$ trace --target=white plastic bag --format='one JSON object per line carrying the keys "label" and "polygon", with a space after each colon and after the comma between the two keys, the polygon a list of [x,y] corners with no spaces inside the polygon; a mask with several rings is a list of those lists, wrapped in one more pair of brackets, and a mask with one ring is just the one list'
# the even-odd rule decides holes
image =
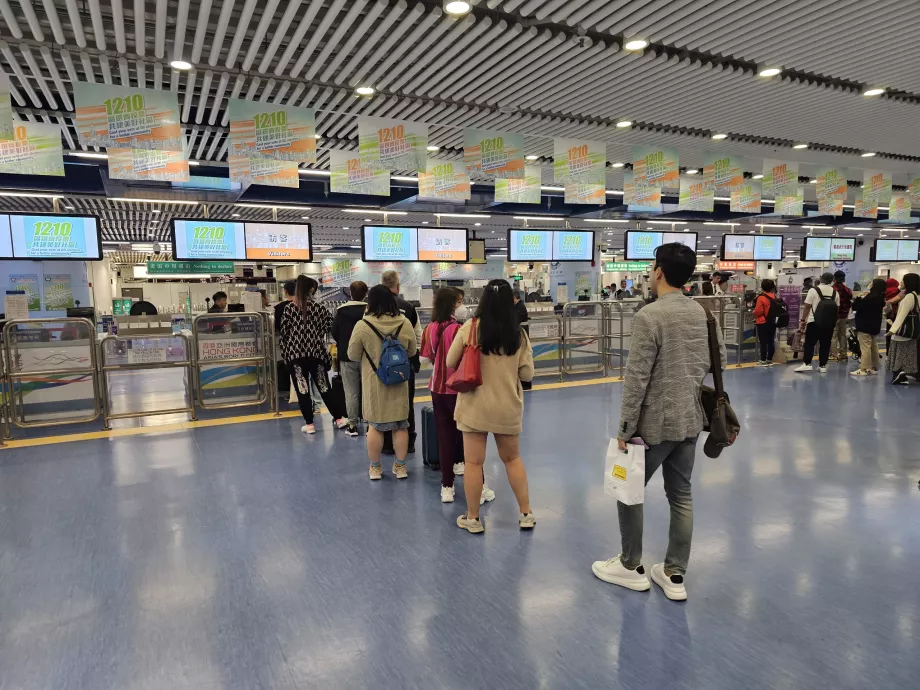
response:
{"label": "white plastic bag", "polygon": [[611,439],[607,451],[605,466],[604,490],[605,494],[615,497],[618,501],[627,505],[635,505],[644,503],[645,477],[645,447],[641,445],[627,444],[627,452],[623,453],[618,448],[617,439]]}

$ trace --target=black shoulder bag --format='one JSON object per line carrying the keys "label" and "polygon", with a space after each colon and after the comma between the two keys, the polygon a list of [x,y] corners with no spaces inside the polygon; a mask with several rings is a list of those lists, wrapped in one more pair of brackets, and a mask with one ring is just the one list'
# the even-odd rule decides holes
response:
{"label": "black shoulder bag", "polygon": [[708,342],[714,387],[703,385],[701,391],[701,402],[704,414],[704,429],[709,435],[704,445],[704,451],[707,456],[714,458],[719,456],[723,448],[730,446],[734,443],[740,431],[740,424],[730,404],[728,396],[723,387],[722,372],[718,343],[716,318],[704,305],[707,315]]}

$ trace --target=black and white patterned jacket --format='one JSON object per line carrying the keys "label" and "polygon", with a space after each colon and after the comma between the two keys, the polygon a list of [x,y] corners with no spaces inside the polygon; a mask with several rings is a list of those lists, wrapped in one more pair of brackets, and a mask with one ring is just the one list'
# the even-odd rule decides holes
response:
{"label": "black and white patterned jacket", "polygon": [[330,332],[333,321],[333,317],[325,306],[316,302],[310,302],[306,317],[292,300],[286,304],[282,313],[281,324],[281,342],[282,356],[286,362],[307,358],[316,359],[324,363],[327,367],[331,367],[331,358],[326,343],[326,335]]}

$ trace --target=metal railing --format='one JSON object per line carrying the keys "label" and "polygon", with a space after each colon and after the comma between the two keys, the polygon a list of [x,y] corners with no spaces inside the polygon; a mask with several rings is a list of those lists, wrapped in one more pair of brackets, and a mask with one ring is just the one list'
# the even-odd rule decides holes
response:
{"label": "metal railing", "polygon": [[[532,317],[525,324],[534,353],[535,376],[554,375],[561,381],[563,377],[563,354],[564,350],[563,339],[563,319],[560,315],[552,314],[541,314]],[[543,344],[552,344],[550,348],[543,352]],[[551,362],[555,361],[555,365],[543,366],[542,362]],[[546,359],[541,359],[544,355],[548,355]],[[555,359],[551,357],[555,351]]]}

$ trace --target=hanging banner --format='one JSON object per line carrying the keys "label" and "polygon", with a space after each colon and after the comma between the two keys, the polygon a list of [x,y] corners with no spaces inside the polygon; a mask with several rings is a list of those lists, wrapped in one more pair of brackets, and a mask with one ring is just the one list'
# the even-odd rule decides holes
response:
{"label": "hanging banner", "polygon": [[360,117],[358,121],[360,158],[364,167],[421,172],[425,171],[427,162],[428,126],[425,124],[384,118]]}
{"label": "hanging banner", "polygon": [[524,136],[503,132],[468,128],[463,131],[464,151],[464,160],[467,176],[482,175],[493,176],[497,178],[516,179],[524,177]]}
{"label": "hanging banner", "polygon": [[662,212],[661,197],[661,188],[656,186],[636,185],[633,171],[624,171],[624,192],[623,203],[627,206],[629,211],[650,212]]}
{"label": "hanging banner", "polygon": [[182,151],[185,143],[180,122],[178,101],[176,92],[81,82],[74,83],[77,134],[81,143],[87,146],[102,146],[108,148],[131,148]]}
{"label": "hanging banner", "polygon": [[564,203],[569,204],[591,204],[602,205],[606,203],[606,188],[604,184],[568,182],[564,184]]}
{"label": "hanging banner", "polygon": [[17,120],[12,140],[0,140],[0,173],[57,176],[64,176],[64,168],[60,125]]}
{"label": "hanging banner", "polygon": [[706,152],[704,160],[703,177],[704,188],[716,192],[730,192],[744,183],[743,168],[743,158],[711,152]]}
{"label": "hanging banner", "polygon": [[238,182],[244,185],[254,184],[280,187],[299,188],[298,162],[294,161],[285,161],[237,156],[229,156],[229,170],[231,182]]}
{"label": "hanging banner", "polygon": [[471,189],[470,180],[462,165],[449,162],[440,162],[428,160],[427,172],[418,174],[419,198],[462,201],[469,200],[471,196]]}
{"label": "hanging banner", "polygon": [[51,311],[60,310],[64,310],[75,306],[73,294],[71,274],[45,274],[43,289],[44,294],[45,310]]}
{"label": "hanging banner", "polygon": [[653,146],[633,146],[633,168],[632,172],[637,186],[647,187],[674,188],[679,186],[679,155],[676,149]]}
{"label": "hanging banner", "polygon": [[911,215],[912,207],[910,198],[907,193],[893,193],[890,199],[888,216],[889,220],[900,223],[912,223]]}
{"label": "hanging banner", "polygon": [[766,159],[763,162],[763,170],[762,189],[763,193],[774,197],[785,196],[795,196],[798,191],[798,163]]}
{"label": "hanging banner", "polygon": [[330,159],[331,181],[330,187],[331,191],[337,193],[389,196],[390,192],[390,170],[383,168],[373,168],[363,164],[363,160],[359,151],[350,151],[330,150]]}
{"label": "hanging banner", "polygon": [[189,182],[189,163],[184,151],[167,151],[136,149],[108,149],[108,167],[109,177],[115,179],[164,181]]}
{"label": "hanging banner", "polygon": [[856,196],[854,203],[854,207],[853,216],[855,217],[876,219],[878,215],[878,206],[870,201],[865,199],[863,191],[860,191]]}
{"label": "hanging banner", "polygon": [[554,138],[554,159],[553,168],[554,178],[557,183],[573,182],[599,184],[606,184],[606,142],[592,141],[563,138]]}
{"label": "hanging banner", "polygon": [[758,180],[746,180],[742,185],[732,190],[730,196],[730,212],[757,214],[761,213],[761,205],[762,195],[761,182]]}
{"label": "hanging banner", "polygon": [[525,177],[521,179],[495,179],[495,202],[504,203],[541,204],[541,193],[542,171],[541,166],[525,166]]}
{"label": "hanging banner", "polygon": [[774,209],[773,213],[786,216],[799,216],[803,215],[804,191],[800,186],[795,194],[787,195],[782,195],[775,198]]}
{"label": "hanging banner", "polygon": [[358,275],[361,265],[361,261],[354,259],[323,259],[321,262],[322,269],[321,278],[321,286],[325,289],[347,287],[353,282],[358,279]]}
{"label": "hanging banner", "polygon": [[9,78],[5,73],[0,73],[0,140],[13,140],[15,136],[14,129],[15,122],[13,118],[10,83]]}
{"label": "hanging banner", "polygon": [[10,274],[10,285],[9,290],[24,292],[28,300],[28,311],[41,311],[41,305],[38,284],[38,278],[37,274]]}
{"label": "hanging banner", "polygon": [[840,216],[843,212],[843,206],[847,192],[847,182],[845,170],[833,167],[819,169],[816,178],[816,193],[818,201],[819,215],[829,215]]}
{"label": "hanging banner", "polygon": [[231,157],[244,156],[302,163],[316,163],[315,114],[314,109],[235,99],[228,99],[230,125],[230,146],[229,153]]}
{"label": "hanging banner", "polygon": [[892,178],[890,173],[874,170],[865,170],[863,178],[863,198],[865,203],[871,208],[871,206],[888,205],[890,201],[892,192]]}
{"label": "hanging banner", "polygon": [[908,184],[908,190],[912,206],[915,207],[920,208],[920,174],[911,177]]}
{"label": "hanging banner", "polygon": [[697,176],[692,176],[682,175],[680,179],[679,201],[678,210],[685,210],[705,212],[713,213],[714,205],[714,189],[707,189],[703,179]]}

